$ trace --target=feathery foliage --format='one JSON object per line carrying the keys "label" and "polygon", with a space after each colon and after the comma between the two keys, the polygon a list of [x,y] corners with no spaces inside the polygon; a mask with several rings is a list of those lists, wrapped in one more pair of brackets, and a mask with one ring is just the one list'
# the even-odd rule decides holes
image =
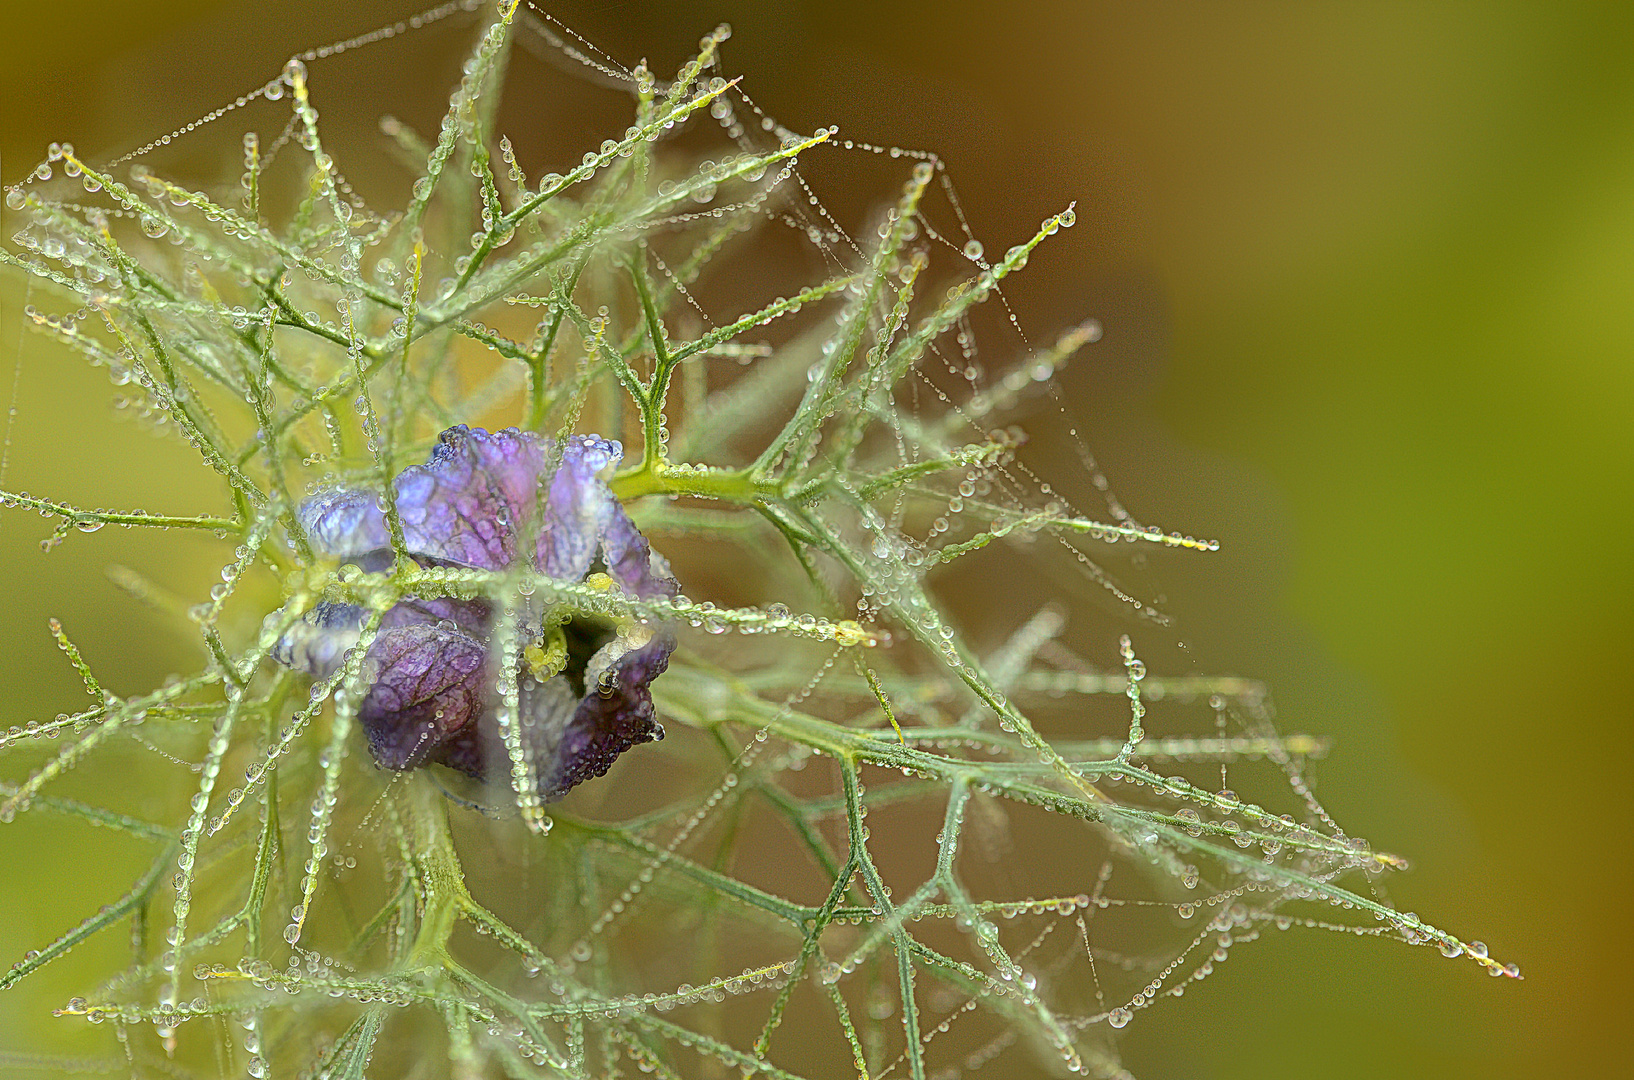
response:
{"label": "feathery foliage", "polygon": [[[944,239],[924,205],[951,188],[936,157],[900,151],[904,186],[865,240],[846,235],[809,192],[797,163],[849,140],[782,129],[718,72],[719,30],[672,80],[616,66],[515,0],[486,18],[439,132],[427,139],[388,119],[382,129],[418,170],[405,205],[385,211],[359,199],[324,140],[313,61],[402,32],[404,25],[308,54],[230,109],[290,105],[282,135],[245,138],[242,186],[229,194],[180,186],[128,159],[98,167],[64,145],[6,200],[29,222],[0,260],[64,303],[57,313],[28,312],[34,326],[108,372],[152,424],[186,439],[221,482],[222,504],[196,516],[88,509],[11,491],[0,502],[52,518],[51,544],[107,525],[212,532],[223,544],[222,583],[186,612],[209,660],[198,672],[135,697],[110,694],[60,626],[51,627],[91,698],[83,709],[1,733],[0,818],[61,813],[126,834],[152,861],[122,896],[0,974],[9,987],[101,930],[131,925],[132,961],[59,1011],[108,1026],[138,1075],[364,1076],[719,1075],[910,1077],[972,1073],[994,1058],[1120,1077],[1116,1030],[1194,984],[1266,928],[1321,927],[1426,945],[1516,975],[1470,944],[1378,900],[1373,882],[1402,863],[1346,833],[1314,799],[1303,777],[1320,739],[1277,733],[1262,686],[1236,678],[1149,674],[1132,641],[1163,620],[1102,564],[1135,544],[1208,552],[1213,543],[1141,524],[1109,494],[1103,514],[1083,514],[1031,474],[1007,418],[1099,333],[1089,322],[993,376],[976,363],[970,315],[1075,215],[1067,207],[993,261],[972,238]],[[355,727],[377,615],[409,597],[486,598],[501,615],[500,726],[514,714],[522,603],[678,628],[680,649],[653,689],[670,735],[560,804],[543,805],[526,786],[453,799],[436,772],[382,773],[360,753]],[[624,438],[627,462],[611,485],[681,579],[681,597],[642,599],[512,566],[502,572],[398,563],[372,574],[314,556],[294,511],[306,490],[327,481],[378,487],[424,455],[441,428],[466,421]],[[495,119],[515,34],[543,35],[627,86],[635,120],[564,173],[528,178]],[[1015,619],[998,594],[975,633],[950,614],[940,583],[969,565],[1026,575],[1054,555],[1111,599],[1132,625],[1099,666],[1062,645],[1062,608],[1026,612],[999,645],[977,647]],[[749,275],[738,237],[766,220],[791,224],[829,268],[819,281],[726,318],[706,316],[690,288],[707,274]],[[378,613],[345,664],[316,683],[267,661],[282,632],[318,602],[346,600]],[[74,788],[125,738],[162,750],[167,785]],[[702,162],[669,144],[674,131],[714,120],[727,152]],[[1224,787],[1228,763],[1264,786],[1245,799]],[[463,2],[424,13],[413,28],[478,8]]]}

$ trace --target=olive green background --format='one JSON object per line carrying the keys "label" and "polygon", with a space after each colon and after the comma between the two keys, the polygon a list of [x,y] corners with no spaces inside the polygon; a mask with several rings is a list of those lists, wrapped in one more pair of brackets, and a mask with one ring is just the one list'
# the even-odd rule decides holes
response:
{"label": "olive green background", "polygon": [[[1336,752],[1318,767],[1322,797],[1345,825],[1416,864],[1390,883],[1394,901],[1522,966],[1526,981],[1494,980],[1435,953],[1328,935],[1286,934],[1239,951],[1205,984],[1126,1029],[1127,1060],[1139,1077],[1571,1077],[1621,1072],[1633,1050],[1630,669],[1634,660],[1630,425],[1634,375],[1634,6],[1616,3],[1160,3],[585,0],[551,9],[620,59],[670,70],[717,20],[735,24],[725,63],[764,108],[800,129],[837,122],[846,136],[941,151],[978,235],[1000,252],[1073,198],[1080,223],[1041,250],[1007,296],[1034,341],[1092,314],[1108,329],[1066,381],[1072,417],[1138,517],[1222,540],[1220,554],[1175,565],[1164,590],[1201,665],[1270,679],[1285,727],[1334,735]],[[284,56],[411,10],[389,3],[84,3],[9,5],[0,17],[0,179],[13,183],[59,138],[96,161],[188,120],[277,74]],[[176,589],[202,590],[215,570],[204,541],[102,532],[41,556],[42,521],[10,513],[0,520],[5,724],[71,707],[75,684],[42,629],[47,614],[65,619],[117,691],[194,664],[183,638],[165,633],[106,584],[102,566],[127,561]],[[0,385],[25,349],[7,484],[82,502],[200,513],[218,496],[182,450],[111,418],[107,381],[20,330],[21,286],[0,276]],[[0,828],[0,962],[7,963],[118,892],[134,853],[84,829],[21,823]],[[342,113],[425,112],[451,84],[461,34],[430,32],[359,55]],[[0,1052],[76,1046],[40,1012],[74,992],[73,978],[53,972],[0,996]],[[821,189],[838,216],[854,224],[895,182],[843,178]],[[231,118],[195,152],[237,154]],[[574,121],[541,95],[537,136]],[[582,135],[590,144],[623,127],[616,111]],[[1023,348],[1012,336],[988,334],[992,360]],[[49,880],[21,866],[47,858],[61,866]]]}

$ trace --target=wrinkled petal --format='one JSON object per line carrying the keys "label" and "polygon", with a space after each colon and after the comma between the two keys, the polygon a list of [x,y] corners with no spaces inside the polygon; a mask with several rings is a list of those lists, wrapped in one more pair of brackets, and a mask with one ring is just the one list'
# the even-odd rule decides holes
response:
{"label": "wrinkled petal", "polygon": [[484,674],[487,650],[485,643],[457,630],[438,625],[418,624],[381,632],[371,646],[367,661],[375,670],[375,678],[359,708],[359,718],[364,727],[375,762],[386,769],[403,770],[423,763],[452,735],[474,724],[485,708],[486,688]]}
{"label": "wrinkled petal", "polygon": [[[306,672],[318,679],[328,678],[340,665],[346,650],[356,643],[367,614],[364,608],[349,604],[324,602],[318,604],[299,621],[286,629],[270,652],[271,658],[287,667]],[[277,619],[281,611],[268,618]]]}
{"label": "wrinkled petal", "polygon": [[[665,670],[674,642],[666,638],[657,638],[645,646],[624,655],[609,667],[604,689],[594,686],[583,696],[576,696],[563,676],[541,682],[523,679],[520,689],[521,728],[534,769],[536,789],[541,800],[555,800],[582,781],[605,774],[619,755],[637,744],[663,739],[663,729],[657,722],[649,683]],[[481,722],[452,736],[430,758],[493,785],[508,782],[510,759],[490,713]]]}
{"label": "wrinkled petal", "polygon": [[382,627],[386,629],[423,623],[445,623],[474,637],[485,638],[491,629],[492,621],[491,609],[485,600],[466,600],[450,597],[406,598],[388,610],[382,621]]}
{"label": "wrinkled petal", "polygon": [[633,746],[663,738],[663,729],[657,722],[649,683],[666,669],[674,642],[662,636],[614,661],[598,687],[591,687],[578,704],[567,726],[554,746],[540,744],[534,756],[541,799],[556,799],[584,780],[605,774],[619,755]]}
{"label": "wrinkled petal", "polygon": [[651,549],[647,540],[638,530],[622,506],[608,489],[609,510],[602,534],[604,559],[609,575],[634,596],[646,598],[679,594],[679,584],[673,577],[666,560]]}
{"label": "wrinkled petal", "polygon": [[[407,468],[393,481],[407,551],[421,561],[488,569],[506,568],[517,554],[517,536],[536,509],[539,476],[547,464],[549,444],[531,432],[508,429],[494,433],[461,425],[444,430],[427,464]],[[556,580],[581,581],[601,557],[609,575],[630,593],[640,597],[674,595],[679,589],[662,557],[656,557],[607,484],[604,475],[623,458],[620,443],[595,436],[573,435],[563,440],[560,464],[548,485],[535,556],[536,567]],[[297,513],[317,553],[358,562],[367,570],[386,569],[381,553],[390,545],[384,514],[375,495],[364,489],[334,488],[305,500]]]}
{"label": "wrinkled petal", "polygon": [[564,441],[560,466],[550,482],[536,553],[536,566],[544,573],[559,580],[580,581],[591,569],[608,516],[609,504],[617,505],[600,474],[621,459],[622,450],[618,443],[597,437],[574,435]]}
{"label": "wrinkled petal", "polygon": [[[368,614],[367,609],[357,605],[322,601],[296,623],[285,630],[270,652],[271,658],[287,667],[306,672],[319,679],[327,678],[339,667],[345,652],[355,644]],[[491,623],[490,607],[483,601],[440,597],[407,599],[388,610],[381,620],[381,631],[422,624],[443,624],[475,637],[486,637]]]}
{"label": "wrinkled petal", "polygon": [[297,517],[307,534],[313,550],[320,555],[340,560],[389,547],[389,533],[375,493],[360,489],[332,488],[307,498],[298,508]]}
{"label": "wrinkled petal", "polygon": [[609,575],[634,596],[646,597],[675,594],[679,589],[662,558],[657,559],[603,478],[603,472],[620,461],[623,452],[619,443],[593,436],[570,436],[563,444],[561,465],[550,483],[535,563],[547,575],[562,580],[580,580],[590,571],[599,550]]}
{"label": "wrinkled petal", "polygon": [[[544,457],[542,440],[532,433],[509,429],[494,433],[461,425],[445,429],[426,464],[404,469],[393,481],[407,551],[431,560],[484,569],[507,567],[514,553],[516,531],[534,508]],[[378,495],[373,490],[334,487],[302,502],[297,514],[316,552],[331,558],[355,560],[389,547],[389,533]]]}
{"label": "wrinkled petal", "polygon": [[[488,783],[510,787],[510,756],[498,730],[497,717],[490,713],[478,724],[460,732],[440,747],[433,760]],[[554,678],[541,683],[524,678],[520,684],[519,709],[524,736],[536,759],[541,745],[546,740],[553,745],[571,719],[579,701],[564,678]],[[542,733],[551,730],[557,733],[547,738]]]}
{"label": "wrinkled petal", "polygon": [[517,532],[534,510],[544,455],[540,440],[534,434],[510,429],[493,434],[461,425],[445,430],[426,465],[407,468],[394,480],[407,550],[414,555],[474,568],[501,569],[509,565],[515,553]]}

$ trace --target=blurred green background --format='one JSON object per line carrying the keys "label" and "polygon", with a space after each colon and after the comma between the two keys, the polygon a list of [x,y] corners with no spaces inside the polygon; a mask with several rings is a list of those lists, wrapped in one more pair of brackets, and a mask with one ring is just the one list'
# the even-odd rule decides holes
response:
{"label": "blurred green background", "polygon": [[[1137,517],[1222,539],[1223,552],[1175,571],[1164,589],[1201,666],[1271,681],[1285,728],[1333,734],[1337,750],[1318,767],[1322,798],[1347,827],[1416,864],[1391,882],[1393,900],[1523,966],[1526,982],[1496,981],[1433,953],[1326,935],[1289,934],[1238,951],[1216,977],[1126,1031],[1127,1063],[1142,1078],[1607,1076],[1631,1059],[1631,669],[1634,665],[1630,420],[1634,395],[1634,4],[1147,3],[801,0],[583,0],[551,11],[619,58],[671,70],[717,20],[734,23],[725,63],[764,108],[799,129],[837,122],[846,136],[941,151],[978,235],[1000,252],[1073,198],[1080,223],[1037,254],[1008,297],[1035,341],[1093,314],[1107,333],[1066,380],[1071,414]],[[85,2],[9,6],[0,21],[0,180],[16,182],[55,138],[103,160],[267,81],[293,51],[360,31],[412,9],[402,2]],[[214,574],[203,542],[99,533],[40,555],[41,521],[8,513],[0,523],[0,557],[11,591],[0,610],[7,725],[69,707],[77,691],[42,622],[62,616],[115,690],[132,691],[196,660],[107,584],[101,568],[119,560],[196,595]],[[110,418],[107,380],[21,331],[22,288],[0,275],[0,384],[25,351],[7,485],[83,502],[201,513],[218,496],[181,449]],[[17,823],[0,833],[0,962],[53,936],[112,895],[108,864],[133,854],[82,829]],[[434,108],[453,78],[462,34],[437,30],[359,54],[341,111],[361,117]],[[67,976],[45,975],[0,999],[0,1051],[69,1046],[38,1013],[74,992]],[[54,887],[18,898],[19,862],[50,844],[71,855]],[[842,221],[855,223],[894,188],[860,181],[821,190]],[[233,157],[240,127],[194,137],[201,163]],[[575,119],[540,97],[538,136]],[[990,333],[992,360],[1022,346]]]}

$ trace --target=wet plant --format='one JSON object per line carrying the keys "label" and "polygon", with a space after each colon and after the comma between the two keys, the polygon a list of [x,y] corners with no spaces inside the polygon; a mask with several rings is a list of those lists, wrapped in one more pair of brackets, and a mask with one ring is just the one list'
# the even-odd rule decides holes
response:
{"label": "wet plant", "polygon": [[[622,65],[517,2],[452,5],[292,60],[279,77],[201,121],[283,110],[272,131],[244,135],[242,176],[225,191],[168,180],[140,159],[197,124],[101,165],[62,145],[5,199],[23,225],[0,260],[59,304],[29,323],[107,372],[150,425],[187,441],[220,480],[221,505],[198,515],[91,509],[6,490],[0,504],[51,519],[45,548],[105,526],[203,531],[221,540],[222,581],[184,613],[207,661],[194,673],[132,697],[110,693],[60,624],[50,628],[90,697],[82,708],[1,733],[0,819],[55,813],[126,834],[152,861],[122,895],[0,973],[8,988],[102,931],[128,927],[131,962],[58,1009],[61,1023],[103,1024],[112,1061],[138,1075],[389,1076],[944,1076],[1035,1068],[1119,1077],[1118,1031],[1193,986],[1266,930],[1327,929],[1432,947],[1504,975],[1517,969],[1380,898],[1379,880],[1404,865],[1341,828],[1305,781],[1321,739],[1278,733],[1262,686],[1242,679],[1148,671],[1137,642],[1167,635],[1165,618],[1115,567],[1138,546],[1204,559],[1215,543],[1139,522],[1082,453],[1102,505],[1084,512],[1033,473],[1011,421],[1099,331],[1088,321],[990,373],[977,358],[972,318],[1076,213],[1060,208],[996,259],[969,232],[937,157],[782,127],[718,70],[724,27],[672,78]],[[415,169],[401,206],[370,206],[325,141],[318,60],[473,12],[482,21],[438,132],[382,120],[391,151]],[[554,44],[627,92],[634,119],[565,171],[528,176],[498,108],[514,44],[524,34]],[[1064,603],[1018,613],[1001,596],[960,614],[946,597],[960,574],[1070,576],[1107,599],[1122,624],[1092,657],[1067,647]],[[843,231],[799,170],[806,156],[850,150],[900,162],[901,187],[864,237]],[[725,274],[757,281],[743,236],[786,226],[827,268],[806,285],[724,316],[699,301],[700,284]],[[130,741],[151,750],[156,783],[98,782],[109,749]],[[682,136],[714,122],[715,148],[701,152]],[[953,210],[958,229],[939,228],[934,198]]]}

